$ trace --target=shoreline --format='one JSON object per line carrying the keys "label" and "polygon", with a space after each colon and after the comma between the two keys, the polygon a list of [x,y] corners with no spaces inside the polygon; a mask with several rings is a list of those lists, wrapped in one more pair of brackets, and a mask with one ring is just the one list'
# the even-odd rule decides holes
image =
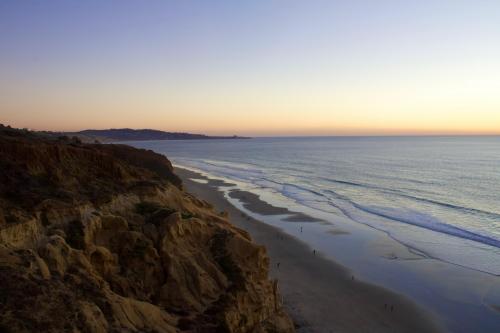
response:
{"label": "shoreline", "polygon": [[[361,281],[345,267],[313,250],[305,243],[275,227],[249,216],[230,203],[218,188],[224,184],[216,180],[212,180],[198,173],[176,166],[174,171],[183,181],[186,190],[213,205],[215,209],[227,212],[233,224],[249,232],[256,243],[266,246],[270,261],[270,276],[278,280],[286,309],[296,323],[298,332],[353,332],[357,331],[382,332],[440,332],[445,330],[435,315],[418,306],[405,296],[376,285]],[[236,197],[247,209],[256,211],[262,215],[290,214],[290,222],[318,222],[317,218],[309,221],[308,215],[287,211],[270,205],[242,190],[235,190]],[[194,181],[190,178],[200,179],[203,181]],[[346,231],[338,230],[339,235]]]}

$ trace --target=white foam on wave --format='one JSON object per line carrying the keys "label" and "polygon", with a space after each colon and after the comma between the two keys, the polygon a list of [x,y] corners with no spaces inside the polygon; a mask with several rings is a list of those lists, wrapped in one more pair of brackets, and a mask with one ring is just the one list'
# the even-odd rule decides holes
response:
{"label": "white foam on wave", "polygon": [[355,207],[366,212],[386,218],[428,229],[453,236],[467,239],[500,248],[500,240],[495,239],[487,236],[482,235],[447,224],[442,222],[433,216],[429,214],[424,213],[410,209],[405,209],[389,207],[383,207],[354,204]]}
{"label": "white foam on wave", "polygon": [[341,208],[344,214],[352,220],[372,227],[388,234],[394,239],[407,246],[425,254],[430,257],[464,267],[500,276],[500,248],[473,239],[480,236],[443,223],[431,215],[406,209],[400,209],[384,207],[358,207],[349,203],[341,203]]}
{"label": "white foam on wave", "polygon": [[212,160],[181,159],[179,159],[177,163],[181,166],[193,167],[200,170],[216,175],[220,177],[225,177],[236,180],[247,181],[251,181],[255,179],[260,179],[263,175],[262,171],[249,165],[245,164],[230,162],[224,162]]}
{"label": "white foam on wave", "polygon": [[478,234],[444,223],[432,215],[410,209],[364,205],[354,203],[346,197],[331,191],[330,196],[317,190],[313,190],[304,185],[276,182],[263,170],[251,165],[207,160],[184,159],[175,161],[179,166],[201,173],[210,178],[219,179],[235,183],[243,189],[260,195],[261,199],[275,205],[290,208],[294,210],[310,213],[310,209],[320,210],[324,213],[332,214],[332,221],[339,211],[354,222],[365,224],[388,234],[397,241],[423,252],[434,258],[462,266],[494,274],[500,276],[500,241],[489,237]]}

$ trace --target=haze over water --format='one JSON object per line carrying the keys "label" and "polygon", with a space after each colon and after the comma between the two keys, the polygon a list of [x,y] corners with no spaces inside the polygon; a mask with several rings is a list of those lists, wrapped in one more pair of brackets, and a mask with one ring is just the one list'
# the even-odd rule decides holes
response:
{"label": "haze over water", "polygon": [[500,137],[310,137],[306,138],[259,138],[248,140],[134,142],[135,146],[147,148],[166,154],[177,164],[198,169],[213,175],[248,184],[253,190],[293,209],[311,208],[319,212],[331,214],[331,223],[339,216],[346,217],[354,223],[366,224],[388,233],[397,240],[430,256],[445,261],[498,275],[500,274],[500,194]]}

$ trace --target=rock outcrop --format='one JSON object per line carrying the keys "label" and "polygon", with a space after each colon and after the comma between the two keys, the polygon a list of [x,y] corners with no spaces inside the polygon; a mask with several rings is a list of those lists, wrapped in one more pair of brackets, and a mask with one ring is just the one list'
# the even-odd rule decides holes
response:
{"label": "rock outcrop", "polygon": [[82,144],[75,140],[45,138],[29,133],[0,127],[0,331],[19,332],[293,332],[293,324],[282,308],[277,283],[268,278],[269,261],[264,248],[255,244],[246,232],[233,226],[224,216],[214,211],[209,204],[183,192],[180,180],[173,172],[170,162],[162,155],[121,145]]}

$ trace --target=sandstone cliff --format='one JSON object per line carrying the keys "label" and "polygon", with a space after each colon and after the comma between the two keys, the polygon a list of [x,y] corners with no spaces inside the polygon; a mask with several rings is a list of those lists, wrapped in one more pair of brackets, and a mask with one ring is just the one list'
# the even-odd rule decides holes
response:
{"label": "sandstone cliff", "polygon": [[277,284],[268,278],[268,259],[264,248],[253,243],[246,232],[235,227],[221,214],[214,211],[208,203],[199,200],[183,191],[180,179],[173,174],[170,162],[162,155],[121,145],[84,145],[75,140],[46,138],[30,133],[0,127],[0,331],[21,332],[294,332],[291,320],[282,310]]}

